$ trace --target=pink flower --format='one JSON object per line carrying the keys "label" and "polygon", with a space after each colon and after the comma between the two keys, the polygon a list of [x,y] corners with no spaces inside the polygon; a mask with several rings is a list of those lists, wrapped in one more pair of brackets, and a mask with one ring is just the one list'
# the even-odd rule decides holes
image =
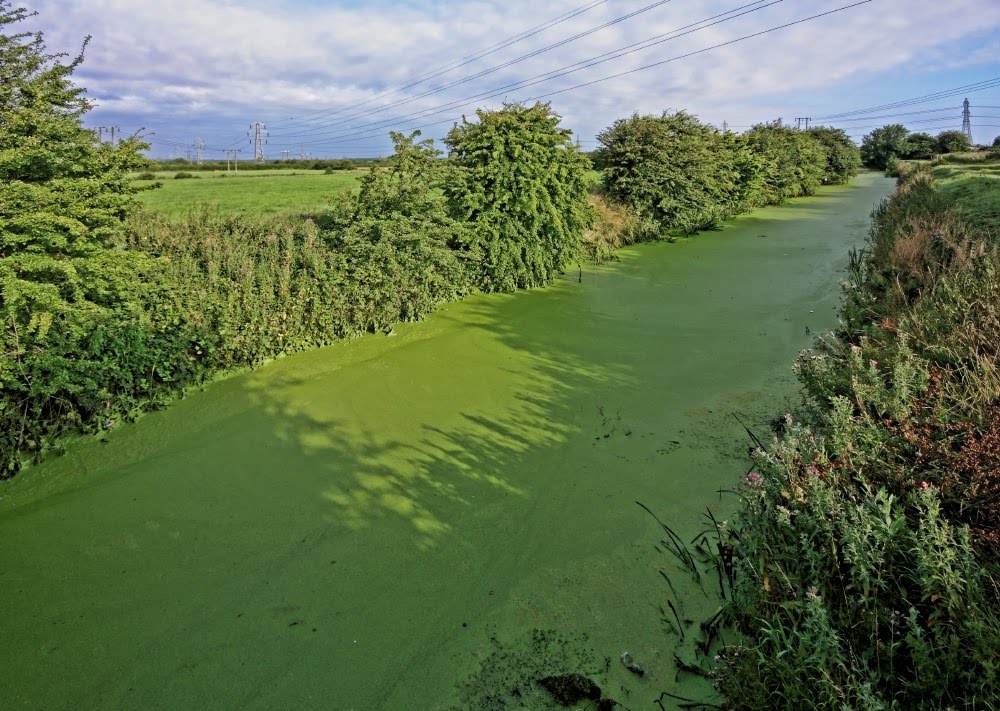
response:
{"label": "pink flower", "polygon": [[922,481],[920,482],[920,486],[923,490],[924,489],[928,488],[929,485],[928,484],[926,481]]}
{"label": "pink flower", "polygon": [[877,366],[878,365],[878,361],[874,359],[870,359],[869,362],[870,366],[873,367]]}

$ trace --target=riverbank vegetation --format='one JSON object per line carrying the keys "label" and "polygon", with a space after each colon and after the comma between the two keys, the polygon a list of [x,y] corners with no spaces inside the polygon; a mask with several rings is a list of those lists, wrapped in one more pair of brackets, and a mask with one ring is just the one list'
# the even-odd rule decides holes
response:
{"label": "riverbank vegetation", "polygon": [[793,197],[813,194],[821,184],[844,184],[861,168],[858,150],[843,131],[820,127],[807,132],[795,130],[777,121],[757,125],[743,135],[723,132],[684,111],[653,116],[636,115],[618,121],[597,136],[600,146],[594,155],[595,165],[603,171],[606,196],[628,207],[637,222],[628,226],[641,238],[669,238],[718,227],[725,220],[764,205],[778,204]]}
{"label": "riverbank vegetation", "polygon": [[[166,214],[140,210],[135,175],[151,167],[139,152],[146,147],[137,136],[113,146],[98,141],[81,123],[90,105],[70,78],[82,59],[47,54],[41,35],[7,32],[29,14],[0,0],[0,62],[6,79],[0,97],[0,257],[0,335],[0,477],[14,475],[26,460],[60,447],[63,436],[112,428],[223,372],[365,332],[390,332],[395,321],[419,319],[439,304],[475,291],[502,291],[544,285],[580,258],[606,259],[617,245],[712,227],[730,215],[815,190],[819,183],[846,180],[857,165],[842,133],[799,133],[777,123],[758,126],[745,137],[721,132],[686,114],[619,121],[605,135],[602,159],[609,175],[605,194],[591,195],[592,170],[548,104],[510,105],[456,125],[445,140],[451,155],[446,161],[430,141],[394,133],[395,154],[358,178],[358,191],[333,190],[327,208],[312,214],[253,215],[196,206]],[[204,178],[170,182],[192,187],[228,181]]]}
{"label": "riverbank vegetation", "polygon": [[924,132],[910,133],[902,124],[890,124],[873,130],[862,138],[861,153],[863,162],[866,167],[878,170],[893,170],[900,160],[929,160],[936,156],[968,152],[973,148],[968,137],[960,131],[950,130],[940,132],[935,138]]}
{"label": "riverbank vegetation", "polygon": [[741,639],[720,652],[715,676],[729,708],[996,708],[1000,703],[1000,587],[1000,355],[1000,255],[997,244],[1000,162],[958,159],[904,167],[898,192],[874,211],[868,247],[853,257],[842,309],[842,329],[801,356],[796,366],[805,397],[803,410],[776,422],[780,434],[771,446],[754,450],[754,467],[741,485],[741,509],[723,539],[721,564],[729,582],[725,614]]}

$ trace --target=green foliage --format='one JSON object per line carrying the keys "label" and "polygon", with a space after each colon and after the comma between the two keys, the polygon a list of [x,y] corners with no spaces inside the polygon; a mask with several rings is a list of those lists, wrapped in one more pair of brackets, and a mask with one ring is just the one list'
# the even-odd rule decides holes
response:
{"label": "green foliage", "polygon": [[935,140],[937,152],[942,154],[968,152],[972,148],[970,140],[962,131],[952,130],[939,133]]}
{"label": "green foliage", "polygon": [[875,129],[863,138],[861,148],[861,158],[865,166],[874,169],[882,170],[887,168],[891,159],[901,157],[906,153],[908,132],[902,124],[892,124]]}
{"label": "green foliage", "polygon": [[0,410],[0,475],[16,470],[18,449],[38,449],[50,434],[95,419],[102,390],[95,386],[94,373],[112,367],[99,356],[100,344],[130,331],[141,310],[138,304],[151,264],[147,258],[122,252],[123,222],[135,205],[128,172],[144,162],[138,151],[145,146],[133,137],[114,147],[99,143],[91,132],[83,128],[80,120],[90,107],[70,78],[83,56],[62,64],[62,55],[47,54],[42,36],[7,30],[31,15],[0,1],[0,127],[0,249],[0,389],[4,405]]}
{"label": "green foliage", "polygon": [[933,157],[934,153],[938,150],[938,145],[935,138],[926,133],[911,133],[906,139],[901,157],[908,160],[927,160]]}
{"label": "green foliage", "polygon": [[656,237],[675,233],[687,234],[716,227],[721,221],[758,203],[757,191],[760,187],[761,165],[744,140],[731,134],[722,134],[715,127],[699,122],[696,117],[682,111],[658,116],[633,116],[616,122],[597,136],[601,145],[594,158],[604,170],[604,181],[609,196],[629,206],[641,221],[647,222]]}
{"label": "green foliage", "polygon": [[997,583],[1000,537],[1000,374],[1000,258],[990,241],[992,228],[966,222],[962,192],[941,190],[927,166],[904,172],[896,195],[874,211],[868,249],[852,258],[841,332],[800,357],[796,367],[807,400],[801,423],[786,415],[784,435],[769,448],[754,451],[755,469],[741,487],[741,511],[723,549],[732,555],[730,596],[724,612],[743,638],[721,654],[716,676],[730,708],[996,708],[1000,703],[1000,594]]}
{"label": "green foliage", "polygon": [[[828,153],[824,143],[807,132],[799,131],[785,125],[779,120],[756,125],[744,135],[751,150],[760,157],[764,164],[764,181],[762,189],[763,199],[766,204],[778,204],[790,198],[814,194],[828,174]],[[837,141],[833,134],[827,134],[827,140]]]}
{"label": "green foliage", "polygon": [[466,252],[473,263],[479,265],[478,285],[486,291],[504,291],[547,284],[579,254],[584,231],[594,218],[587,201],[589,161],[576,150],[569,130],[558,127],[560,119],[545,103],[532,106],[508,105],[497,111],[477,111],[478,122],[464,122],[451,131],[445,141],[450,150],[453,168],[443,188],[452,218],[469,224],[471,228],[455,246]]}
{"label": "green foliage", "polygon": [[860,171],[862,166],[860,150],[843,129],[820,126],[809,129],[808,134],[822,145],[826,153],[826,167],[823,178],[823,184],[845,184]]}
{"label": "green foliage", "polygon": [[191,173],[182,171],[175,174],[173,178],[178,180],[185,179],[193,179],[197,177]]}

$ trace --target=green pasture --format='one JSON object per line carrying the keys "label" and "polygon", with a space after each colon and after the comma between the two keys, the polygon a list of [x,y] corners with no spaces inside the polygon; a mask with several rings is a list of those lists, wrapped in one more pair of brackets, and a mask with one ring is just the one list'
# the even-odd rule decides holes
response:
{"label": "green pasture", "polygon": [[218,206],[223,212],[256,215],[315,212],[323,209],[336,193],[356,187],[367,169],[339,171],[327,175],[324,171],[280,170],[261,172],[210,172],[192,173],[193,177],[185,179],[175,179],[177,171],[162,171],[155,173],[156,180],[136,180],[136,186],[148,188],[140,193],[140,200],[151,209],[172,216],[182,216],[197,206],[206,204]]}
{"label": "green pasture", "polygon": [[960,209],[970,222],[979,227],[995,230],[1000,220],[1000,155],[981,154],[958,154],[940,159],[939,163],[931,168],[931,172],[935,177],[938,188],[948,193],[957,199]]}

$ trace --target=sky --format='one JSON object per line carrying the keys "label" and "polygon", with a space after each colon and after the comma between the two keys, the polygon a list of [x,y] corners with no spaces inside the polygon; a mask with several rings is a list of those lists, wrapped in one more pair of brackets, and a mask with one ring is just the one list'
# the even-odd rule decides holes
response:
{"label": "sky", "polygon": [[[265,157],[363,157],[391,154],[389,132],[421,130],[424,137],[440,139],[455,122],[509,102],[548,101],[587,151],[597,146],[597,135],[616,119],[683,109],[714,125],[736,131],[779,118],[795,126],[798,117],[845,129],[858,140],[874,127],[897,122],[932,134],[962,127],[962,100],[969,98],[974,141],[989,144],[1000,132],[1000,2],[993,0],[807,0],[473,0],[355,1],[351,0],[23,0],[38,14],[19,29],[44,32],[49,51],[77,52],[85,35],[93,37],[74,79],[96,106],[84,121],[90,127],[115,126],[119,136],[143,130],[154,157],[196,156],[193,146],[201,139],[204,159],[225,159],[226,151],[240,149],[240,160],[253,159],[252,126],[261,122]],[[947,95],[874,111],[935,94]]]}

